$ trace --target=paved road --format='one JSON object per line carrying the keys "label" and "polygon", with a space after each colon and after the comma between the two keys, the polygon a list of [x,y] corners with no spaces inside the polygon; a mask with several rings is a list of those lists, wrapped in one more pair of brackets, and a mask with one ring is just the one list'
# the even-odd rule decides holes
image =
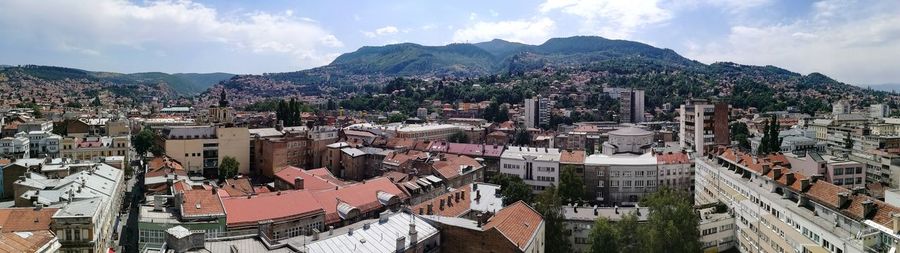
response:
{"label": "paved road", "polygon": [[138,221],[140,210],[140,202],[143,195],[143,174],[141,169],[136,169],[132,179],[128,180],[126,186],[131,192],[123,202],[128,203],[128,212],[122,216],[127,220],[123,220],[124,227],[121,231],[120,238],[120,244],[123,249],[122,252],[139,252],[138,243],[139,236],[138,229]]}

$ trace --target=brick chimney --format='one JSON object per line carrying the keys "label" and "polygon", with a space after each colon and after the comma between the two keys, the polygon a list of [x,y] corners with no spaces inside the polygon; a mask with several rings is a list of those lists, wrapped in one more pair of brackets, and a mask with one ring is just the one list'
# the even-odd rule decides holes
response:
{"label": "brick chimney", "polygon": [[809,178],[805,178],[800,180],[801,184],[801,192],[807,192],[809,189],[811,185],[811,182]]}
{"label": "brick chimney", "polygon": [[794,173],[792,172],[788,172],[786,175],[786,185],[790,186],[791,185],[796,181],[796,178]]}
{"label": "brick chimney", "polygon": [[863,216],[864,219],[868,219],[872,217],[877,209],[877,207],[873,200],[867,199],[861,203],[863,207],[864,211]]}
{"label": "brick chimney", "polygon": [[768,173],[771,169],[770,165],[766,164],[767,165],[762,165],[762,173],[763,175],[767,175]]}
{"label": "brick chimney", "polygon": [[780,168],[775,168],[777,169],[773,169],[773,180],[779,180],[782,175],[782,169]]}
{"label": "brick chimney", "polygon": [[304,179],[301,177],[296,177],[294,180],[294,188],[298,190],[300,190],[304,189]]}
{"label": "brick chimney", "polygon": [[838,204],[838,208],[841,209],[845,208],[849,202],[849,193],[847,192],[839,192],[838,194],[839,200]]}

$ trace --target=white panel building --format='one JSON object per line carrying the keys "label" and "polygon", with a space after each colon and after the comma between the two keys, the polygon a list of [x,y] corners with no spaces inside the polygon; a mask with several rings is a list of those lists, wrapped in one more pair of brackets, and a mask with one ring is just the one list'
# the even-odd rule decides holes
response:
{"label": "white panel building", "polygon": [[559,175],[559,162],[561,154],[559,149],[551,148],[539,148],[510,146],[501,154],[500,169],[500,173],[522,178],[526,184],[532,187],[534,192],[540,192],[552,184],[558,185]]}

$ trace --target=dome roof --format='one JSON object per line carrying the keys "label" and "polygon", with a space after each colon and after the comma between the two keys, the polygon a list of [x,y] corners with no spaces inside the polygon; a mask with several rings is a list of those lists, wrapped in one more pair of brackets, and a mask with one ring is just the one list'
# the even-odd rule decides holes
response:
{"label": "dome roof", "polygon": [[654,134],[651,132],[640,128],[632,127],[627,127],[625,128],[624,128],[609,132],[610,135],[629,136],[635,136],[650,135]]}

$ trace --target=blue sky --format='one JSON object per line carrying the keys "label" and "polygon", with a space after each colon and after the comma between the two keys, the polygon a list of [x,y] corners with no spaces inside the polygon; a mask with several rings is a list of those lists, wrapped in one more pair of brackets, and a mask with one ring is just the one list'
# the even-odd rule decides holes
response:
{"label": "blue sky", "polygon": [[145,71],[258,73],[292,71],[325,65],[342,53],[353,51],[362,46],[409,42],[430,45],[440,45],[456,42],[478,42],[498,38],[538,45],[549,38],[579,35],[596,35],[609,38],[634,40],[674,50],[687,57],[707,63],[726,61],[758,65],[775,65],[802,73],[821,72],[842,81],[857,84],[900,83],[900,14],[900,2],[896,1],[652,0],[589,1],[585,0],[465,1],[291,1],[183,0],[179,1],[53,0],[3,0],[0,6],[0,64],[31,64],[54,65],[115,72],[141,72]]}

